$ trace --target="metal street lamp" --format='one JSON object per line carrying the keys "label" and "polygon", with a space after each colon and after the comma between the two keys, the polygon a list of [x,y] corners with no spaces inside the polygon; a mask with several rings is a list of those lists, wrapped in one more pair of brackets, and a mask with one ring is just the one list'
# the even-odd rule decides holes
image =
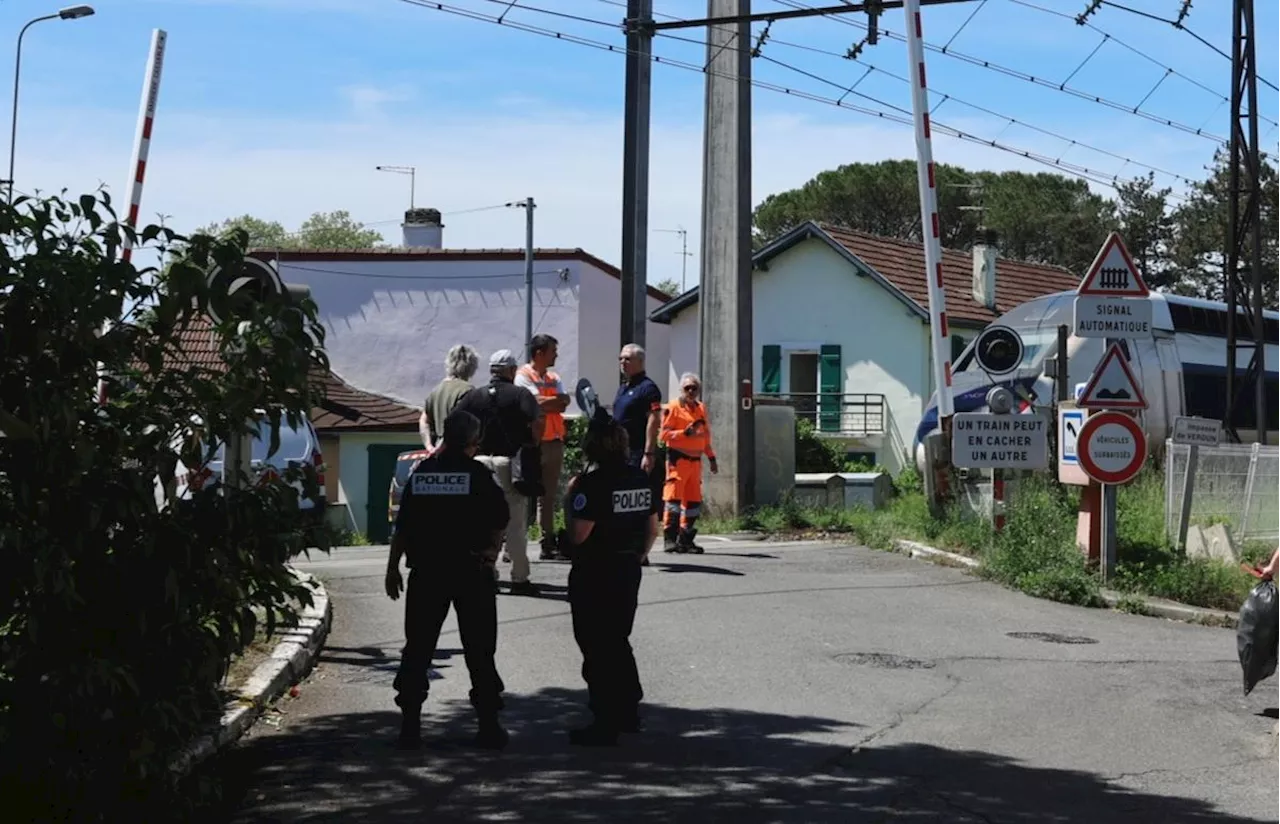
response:
{"label": "metal street lamp", "polygon": [[17,113],[22,40],[28,28],[36,23],[53,19],[72,20],[93,15],[96,11],[90,5],[77,5],[64,8],[55,13],[35,18],[26,23],[20,31],[17,41],[15,64],[12,117],[11,122],[11,138],[8,182],[8,200],[10,204],[13,200]]}

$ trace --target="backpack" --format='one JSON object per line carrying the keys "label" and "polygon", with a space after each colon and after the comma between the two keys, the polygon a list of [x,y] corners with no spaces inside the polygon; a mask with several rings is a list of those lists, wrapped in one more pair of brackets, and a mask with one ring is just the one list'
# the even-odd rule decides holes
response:
{"label": "backpack", "polygon": [[[521,446],[510,460],[512,487],[524,497],[538,498],[545,494],[545,489],[542,481],[541,454],[538,446]],[[503,426],[498,415],[496,386],[490,384],[487,388],[490,403],[489,412],[483,424],[486,428],[491,425]],[[509,442],[508,432],[502,429],[503,438]]]}

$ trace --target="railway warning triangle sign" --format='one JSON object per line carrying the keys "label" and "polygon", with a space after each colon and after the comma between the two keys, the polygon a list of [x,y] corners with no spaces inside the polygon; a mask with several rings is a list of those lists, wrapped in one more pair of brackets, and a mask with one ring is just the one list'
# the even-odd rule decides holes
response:
{"label": "railway warning triangle sign", "polygon": [[1077,403],[1079,407],[1093,409],[1120,409],[1141,410],[1149,406],[1119,343],[1111,345],[1096,369]]}
{"label": "railway warning triangle sign", "polygon": [[1120,297],[1149,297],[1150,291],[1133,262],[1120,234],[1112,231],[1092,263],[1088,272],[1077,289],[1077,295]]}

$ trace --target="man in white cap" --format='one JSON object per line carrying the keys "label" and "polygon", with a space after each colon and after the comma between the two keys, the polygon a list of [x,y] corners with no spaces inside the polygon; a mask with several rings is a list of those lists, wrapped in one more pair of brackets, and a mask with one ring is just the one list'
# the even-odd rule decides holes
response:
{"label": "man in white cap", "polygon": [[[454,408],[467,411],[479,418],[484,428],[476,458],[493,472],[505,495],[510,514],[505,536],[505,551],[512,558],[511,579],[511,594],[537,595],[537,589],[529,579],[530,567],[527,551],[527,506],[530,495],[521,479],[520,453],[522,449],[536,446],[541,412],[535,397],[528,391],[515,385],[514,380],[519,364],[510,350],[502,349],[491,354],[489,362],[491,380],[488,385],[474,388],[461,397]],[[541,483],[539,471],[529,477]]]}

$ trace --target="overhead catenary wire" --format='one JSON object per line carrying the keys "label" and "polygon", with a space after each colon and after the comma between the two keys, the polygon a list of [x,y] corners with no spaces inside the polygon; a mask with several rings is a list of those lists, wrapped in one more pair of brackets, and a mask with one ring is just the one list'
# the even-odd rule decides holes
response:
{"label": "overhead catenary wire", "polygon": [[961,25],[951,36],[943,48],[949,48],[954,41],[967,27],[974,18],[986,5],[989,0],[981,0]]}
{"label": "overhead catenary wire", "polygon": [[1216,96],[1222,96],[1220,92],[1208,85],[1188,75],[1173,68],[1168,64],[1142,50],[1128,42],[1112,35],[1093,22],[1079,22],[1076,16],[1026,0],[1008,0],[1008,2],[1063,19],[1090,29],[1119,46],[1142,58],[1156,66],[1207,92]]}
{"label": "overhead catenary wire", "polygon": [[[1069,147],[1079,147],[1174,179],[1180,182],[1190,184],[1196,181],[1188,177],[1070,137],[949,94],[932,86],[931,93],[941,98],[929,113],[931,117],[945,102],[953,102],[1006,121],[1007,125],[1016,125],[1064,142]],[[753,56],[823,83],[844,90],[840,100],[850,94],[898,111],[907,116],[911,114],[909,109],[883,101],[873,96],[854,90],[870,74],[876,72],[909,85],[911,81],[907,77],[871,64],[830,51],[786,42],[770,38],[768,42],[780,45],[793,46],[844,60],[849,60],[865,67],[867,71],[850,86],[821,76],[753,50]],[[692,44],[702,44],[699,40],[659,32],[662,37]]]}
{"label": "overhead catenary wire", "polygon": [[[1176,120],[1135,108],[1131,105],[1067,85],[1063,82],[1056,81],[979,57],[926,42],[925,49],[991,71],[1047,88],[1120,111],[1225,145],[1226,139],[1218,135]],[[905,43],[907,39],[905,35],[881,27],[878,32],[890,39]],[[828,18],[836,22],[865,30],[866,24],[836,16]],[[807,9],[812,7],[792,0],[776,0],[780,3],[796,9]],[[1187,78],[1189,82],[1202,86],[1191,78]],[[1220,92],[1210,90],[1213,95],[1220,96]]]}
{"label": "overhead catenary wire", "polygon": [[[1056,159],[1045,154],[989,139],[931,119],[932,128],[944,135],[1009,153],[1043,165],[1059,169],[1072,176],[1114,188],[1133,181],[1105,171]],[[400,0],[408,4],[522,31],[622,55],[628,54],[626,46],[608,43],[578,35],[557,31],[532,24],[505,19],[499,22],[498,18],[470,9],[430,0]],[[755,87],[848,110],[890,122],[911,126],[914,121],[908,116],[849,104],[837,99],[753,78],[749,82]],[[702,66],[653,54],[650,59],[658,64],[735,79],[732,75],[710,71]],[[523,11],[538,12],[537,7],[521,6]],[[594,20],[596,24],[617,28],[606,21]],[[881,105],[893,106],[875,98],[869,99]],[[1185,199],[1180,194],[1172,193],[1172,198]],[[827,81],[843,89],[843,84]],[[1120,169],[1130,164],[1128,160]]]}
{"label": "overhead catenary wire", "polygon": [[[1167,24],[1186,33],[1207,47],[1226,59],[1231,60],[1231,55],[1192,30],[1182,22],[1189,12],[1189,4],[1184,4],[1177,19],[1170,19],[1108,0],[1099,0],[1100,4],[1155,21]],[[1257,75],[1257,80],[1277,91],[1280,89],[1275,83],[1261,75]]]}

